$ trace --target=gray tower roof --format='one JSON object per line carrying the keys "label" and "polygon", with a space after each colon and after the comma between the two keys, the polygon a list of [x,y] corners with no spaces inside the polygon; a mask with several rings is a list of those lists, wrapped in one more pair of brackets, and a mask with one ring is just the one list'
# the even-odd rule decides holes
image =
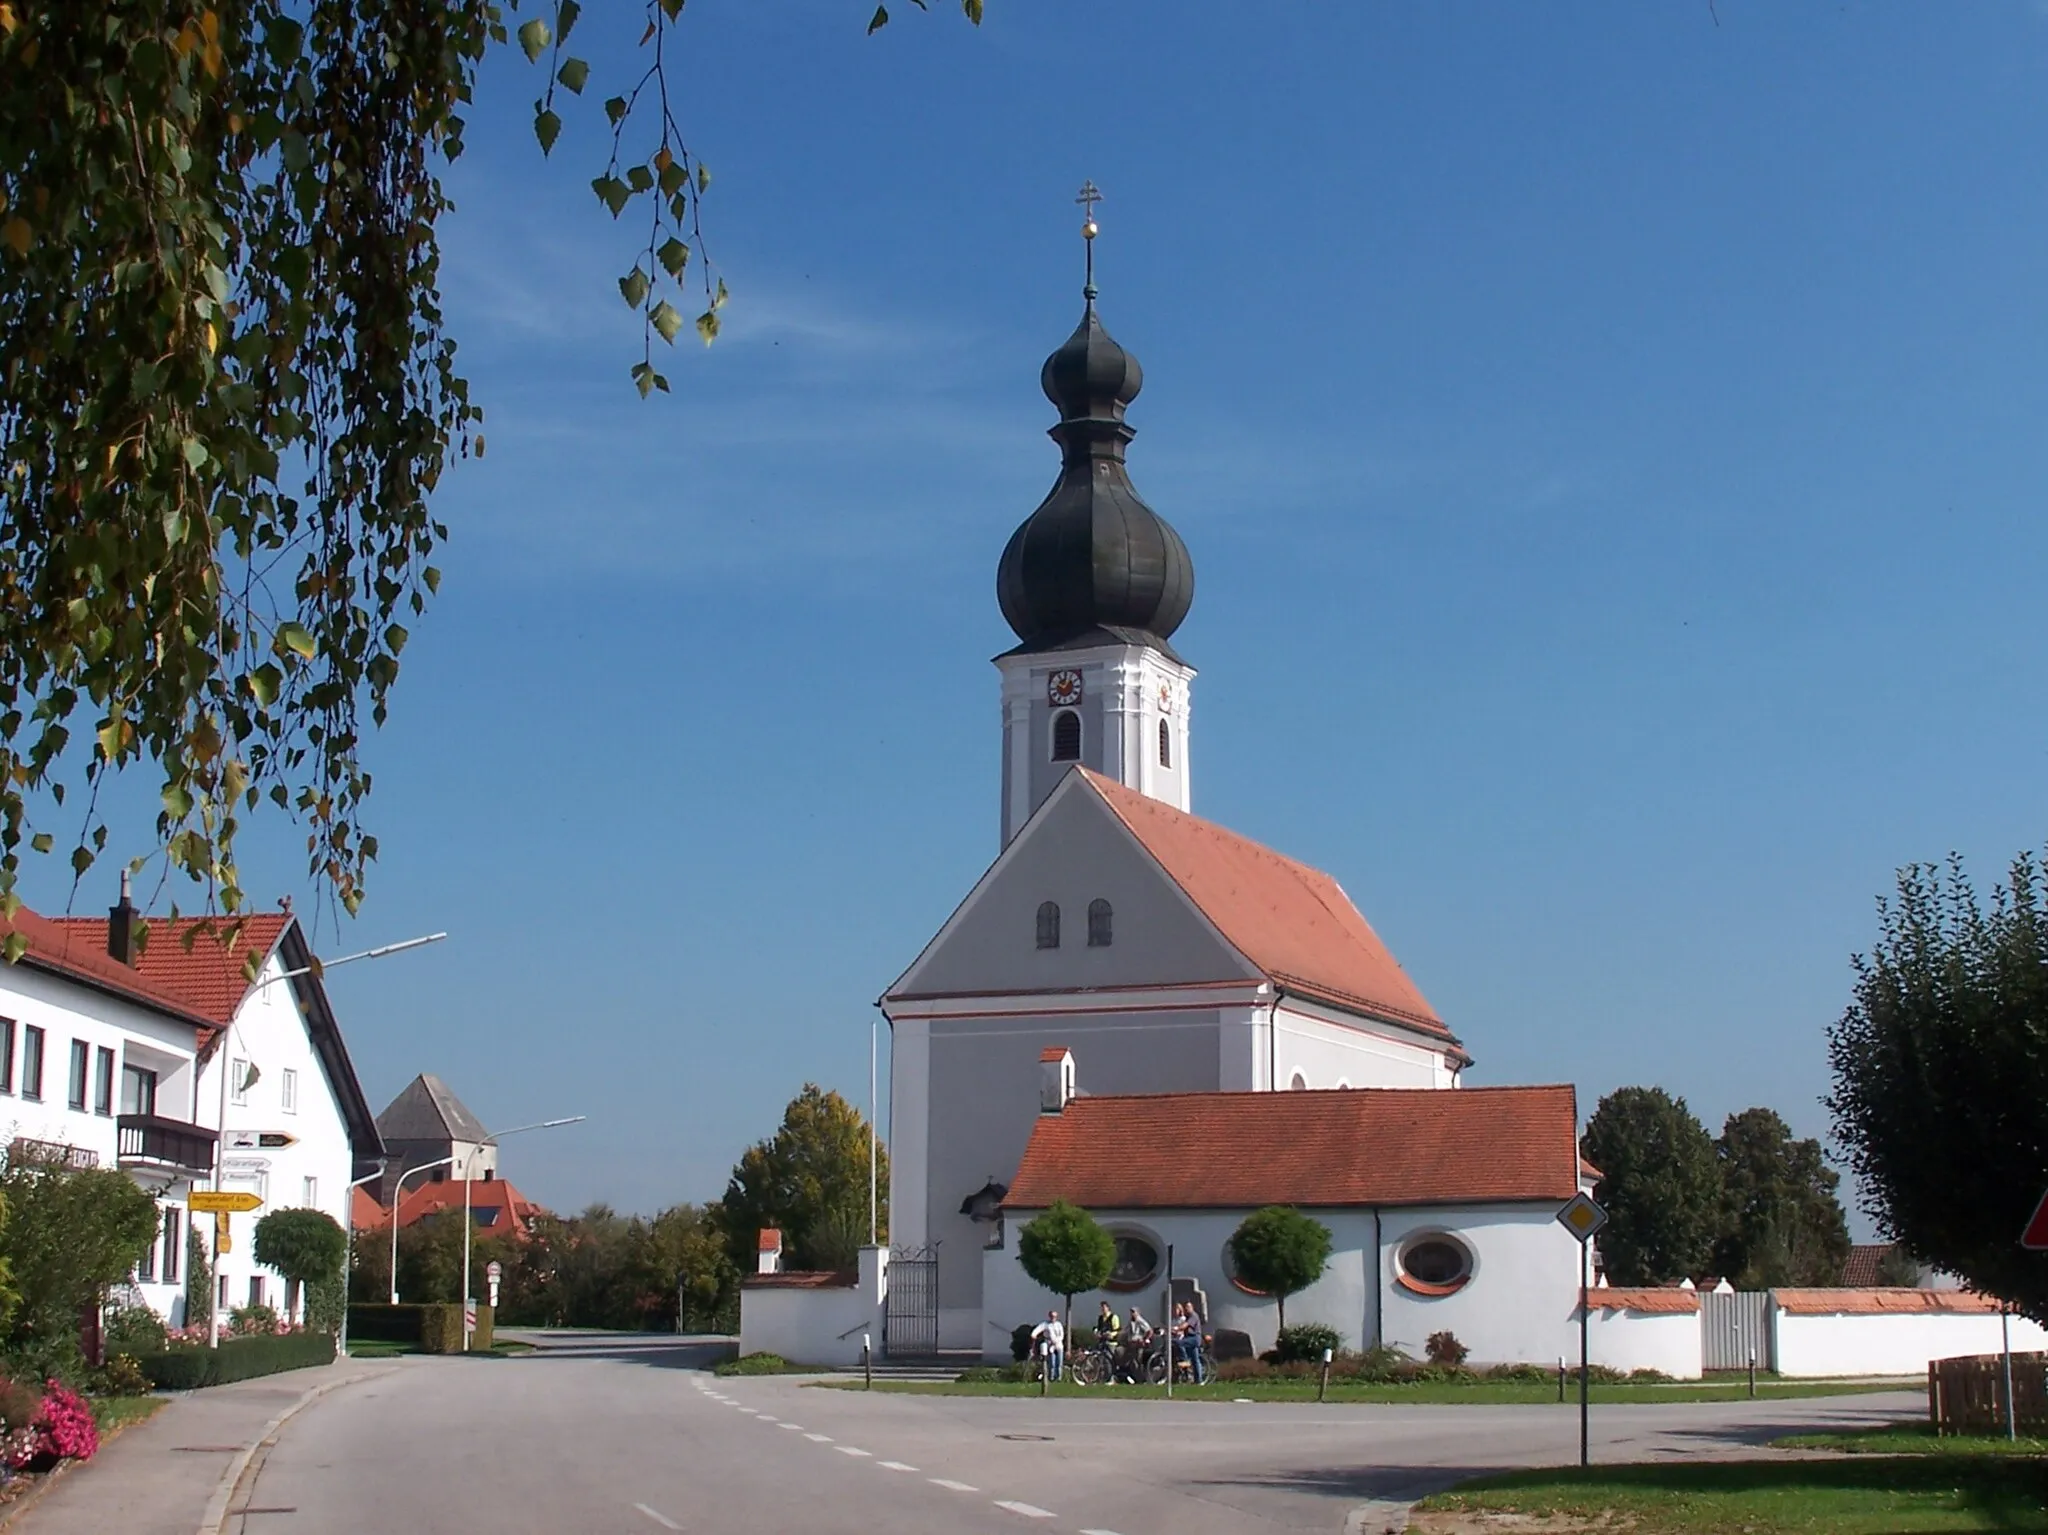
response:
{"label": "gray tower roof", "polygon": [[453,1140],[471,1142],[491,1142],[488,1130],[441,1079],[425,1072],[414,1079],[377,1118],[377,1128],[385,1141]]}

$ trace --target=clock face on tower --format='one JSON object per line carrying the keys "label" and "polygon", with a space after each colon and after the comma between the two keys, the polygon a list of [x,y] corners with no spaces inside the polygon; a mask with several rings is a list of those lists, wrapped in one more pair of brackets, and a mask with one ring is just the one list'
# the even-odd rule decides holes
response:
{"label": "clock face on tower", "polygon": [[1078,670],[1062,669],[1051,673],[1048,678],[1047,695],[1049,703],[1055,706],[1070,706],[1080,702],[1083,695],[1082,675]]}

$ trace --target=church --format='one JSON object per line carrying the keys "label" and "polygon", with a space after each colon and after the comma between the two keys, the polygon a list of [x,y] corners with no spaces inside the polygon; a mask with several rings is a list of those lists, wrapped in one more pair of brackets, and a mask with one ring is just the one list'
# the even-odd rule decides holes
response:
{"label": "church", "polygon": [[1172,643],[1195,598],[1194,565],[1182,538],[1137,492],[1125,463],[1142,371],[1097,314],[1091,216],[1083,317],[1041,371],[1062,462],[1054,487],[1011,536],[997,566],[997,602],[1018,643],[999,656],[1002,732],[999,856],[879,1003],[892,1031],[889,1348],[1007,1353],[1010,1329],[1049,1303],[1016,1263],[1016,1230],[1056,1198],[1087,1207],[1117,1235],[1119,1263],[1102,1300],[1156,1302],[1169,1246],[1217,1325],[1237,1326],[1270,1347],[1274,1305],[1228,1273],[1227,1238],[1245,1212],[1267,1203],[1295,1203],[1332,1227],[1336,1251],[1323,1281],[1289,1302],[1290,1318],[1331,1322],[1351,1347],[1389,1342],[1419,1354],[1428,1332],[1453,1328],[1481,1360],[1551,1360],[1567,1350],[1577,1312],[1579,1246],[1553,1217],[1590,1180],[1578,1153],[1571,1087],[1463,1087],[1472,1056],[1333,878],[1193,813],[1193,668]]}

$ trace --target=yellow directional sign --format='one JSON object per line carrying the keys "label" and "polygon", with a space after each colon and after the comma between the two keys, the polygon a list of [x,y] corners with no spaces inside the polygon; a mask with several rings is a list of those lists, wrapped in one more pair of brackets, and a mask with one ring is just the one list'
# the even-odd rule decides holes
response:
{"label": "yellow directional sign", "polygon": [[261,1208],[263,1200],[254,1192],[231,1190],[193,1190],[187,1198],[188,1208],[195,1212],[248,1212]]}
{"label": "yellow directional sign", "polygon": [[216,1224],[215,1257],[232,1251],[232,1242],[230,1234],[231,1213],[224,1210],[216,1212]]}

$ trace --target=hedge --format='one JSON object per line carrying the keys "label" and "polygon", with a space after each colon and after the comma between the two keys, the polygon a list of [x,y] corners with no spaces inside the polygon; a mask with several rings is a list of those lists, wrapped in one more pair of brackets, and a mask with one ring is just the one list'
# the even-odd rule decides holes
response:
{"label": "hedge", "polygon": [[[350,1338],[410,1345],[430,1353],[458,1353],[462,1351],[462,1308],[455,1304],[383,1304],[357,1303],[348,1308]],[[487,1350],[492,1346],[494,1310],[488,1305],[477,1306],[477,1324],[471,1345],[473,1351]]]}
{"label": "hedge", "polygon": [[155,1388],[170,1390],[186,1390],[219,1385],[285,1371],[331,1363],[335,1357],[335,1339],[325,1331],[304,1331],[286,1334],[223,1339],[217,1349],[199,1345],[177,1345],[162,1352],[137,1355],[139,1366]]}

